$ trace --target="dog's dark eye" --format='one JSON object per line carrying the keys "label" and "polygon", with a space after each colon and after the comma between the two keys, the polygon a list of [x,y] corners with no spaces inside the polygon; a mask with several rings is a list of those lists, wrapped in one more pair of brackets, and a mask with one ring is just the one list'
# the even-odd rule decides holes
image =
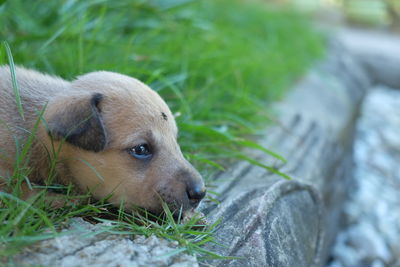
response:
{"label": "dog's dark eye", "polygon": [[151,150],[148,144],[141,144],[139,145],[138,145],[129,149],[128,152],[134,157],[138,159],[147,159],[151,158],[152,154]]}

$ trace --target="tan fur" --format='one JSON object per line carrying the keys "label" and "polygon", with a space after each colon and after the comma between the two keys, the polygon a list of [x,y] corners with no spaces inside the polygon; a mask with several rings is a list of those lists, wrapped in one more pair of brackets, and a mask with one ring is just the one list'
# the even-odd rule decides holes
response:
{"label": "tan fur", "polygon": [[[123,200],[129,209],[134,206],[144,207],[154,212],[161,212],[160,196],[174,209],[182,207],[186,210],[194,207],[204,195],[204,185],[201,177],[195,169],[185,160],[177,143],[177,128],[174,118],[166,104],[157,93],[138,80],[124,75],[103,71],[86,74],[71,82],[22,68],[17,68],[16,73],[24,109],[25,121],[19,115],[12,88],[11,77],[8,66],[2,66],[0,72],[0,175],[5,178],[11,174],[16,153],[15,146],[15,137],[24,143],[28,136],[27,130],[32,130],[38,114],[47,104],[43,118],[50,126],[41,123],[31,154],[31,164],[32,172],[30,178],[31,182],[42,183],[49,173],[49,159],[46,151],[57,149],[62,144],[58,157],[57,178],[62,184],[74,183],[84,192],[89,190],[98,200],[112,193],[110,201],[117,206]],[[100,151],[96,152],[56,138],[52,141],[48,133],[49,127],[71,123],[75,118],[71,113],[81,116],[90,111],[88,106],[93,94],[101,94],[102,97],[97,107],[100,115],[101,125],[105,130],[106,146]],[[143,143],[150,143],[154,151],[153,159],[145,161],[133,157],[126,151],[130,148]],[[97,144],[94,139],[102,128],[97,129],[88,129],[89,133],[80,142],[88,146]],[[201,190],[198,200],[190,198],[190,192]],[[167,120],[163,117],[162,113],[166,114]],[[94,122],[90,125],[99,125]],[[73,122],[78,125],[79,121]]]}

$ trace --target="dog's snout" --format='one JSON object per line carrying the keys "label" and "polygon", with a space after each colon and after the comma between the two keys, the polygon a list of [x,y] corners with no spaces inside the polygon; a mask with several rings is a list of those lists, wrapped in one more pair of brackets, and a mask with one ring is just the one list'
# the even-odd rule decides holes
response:
{"label": "dog's snout", "polygon": [[199,200],[203,199],[206,194],[206,190],[204,186],[202,184],[200,185],[196,185],[193,187],[188,189],[188,195],[189,199],[197,200],[201,201]]}
{"label": "dog's snout", "polygon": [[202,182],[201,184],[197,184],[187,189],[187,193],[190,203],[192,206],[196,207],[205,196],[206,194],[206,190]]}
{"label": "dog's snout", "polygon": [[182,181],[185,186],[186,190],[185,189],[187,198],[189,201],[190,206],[196,208],[202,199],[205,197],[206,193],[206,189],[202,178],[200,174],[190,165],[189,166],[190,168],[181,169],[178,174],[177,176],[180,181]]}

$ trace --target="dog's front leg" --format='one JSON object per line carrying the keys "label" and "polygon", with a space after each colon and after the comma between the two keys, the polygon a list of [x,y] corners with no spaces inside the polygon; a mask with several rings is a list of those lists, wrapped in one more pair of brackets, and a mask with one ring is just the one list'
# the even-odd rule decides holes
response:
{"label": "dog's front leg", "polygon": [[[56,193],[47,191],[46,193],[45,191],[45,203],[51,207],[54,208],[61,208],[66,206],[83,204],[88,199],[86,198],[82,198],[76,197],[72,198],[64,194]],[[34,198],[39,194],[43,193],[44,192],[42,191],[47,189],[35,188],[34,184],[31,188],[29,187],[27,183],[23,182],[21,185],[21,199],[26,200],[24,201],[29,201]]]}

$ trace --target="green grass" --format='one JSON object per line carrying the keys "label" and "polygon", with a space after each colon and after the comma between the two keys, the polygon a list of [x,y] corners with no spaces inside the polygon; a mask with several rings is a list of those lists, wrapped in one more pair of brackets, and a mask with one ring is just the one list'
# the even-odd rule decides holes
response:
{"label": "green grass", "polygon": [[[49,1],[41,0],[35,1],[9,0],[0,6],[0,39],[8,42],[13,53],[15,63],[70,79],[78,75],[95,70],[111,70],[139,78],[159,92],[176,114],[180,133],[179,141],[186,157],[190,159],[207,179],[227,165],[221,163],[245,160],[274,172],[280,172],[248,156],[243,149],[256,149],[284,160],[274,153],[252,141],[269,120],[269,104],[281,98],[289,87],[323,54],[323,38],[312,29],[307,18],[292,11],[275,9],[259,1],[219,0],[182,1],[156,0],[85,1],[59,0]],[[100,219],[106,213],[103,202],[77,206],[72,205],[58,210],[51,210],[44,204],[45,192],[31,203],[19,201],[15,196],[2,193],[0,199],[3,203],[0,210],[0,256],[9,256],[28,243],[55,235],[62,224],[73,216],[89,216]],[[187,252],[205,256],[215,256],[201,249],[200,244],[212,240],[211,229],[191,230],[196,221],[186,224],[176,223],[167,216],[161,224],[141,217],[139,225],[130,214],[122,213],[124,220],[116,220],[112,232],[150,234],[179,241]],[[12,178],[20,182],[28,176],[29,172],[23,165]],[[1,49],[0,54],[0,63],[8,64],[6,49]],[[16,159],[20,162],[29,161],[29,152]],[[29,142],[20,146],[29,146]]]}

